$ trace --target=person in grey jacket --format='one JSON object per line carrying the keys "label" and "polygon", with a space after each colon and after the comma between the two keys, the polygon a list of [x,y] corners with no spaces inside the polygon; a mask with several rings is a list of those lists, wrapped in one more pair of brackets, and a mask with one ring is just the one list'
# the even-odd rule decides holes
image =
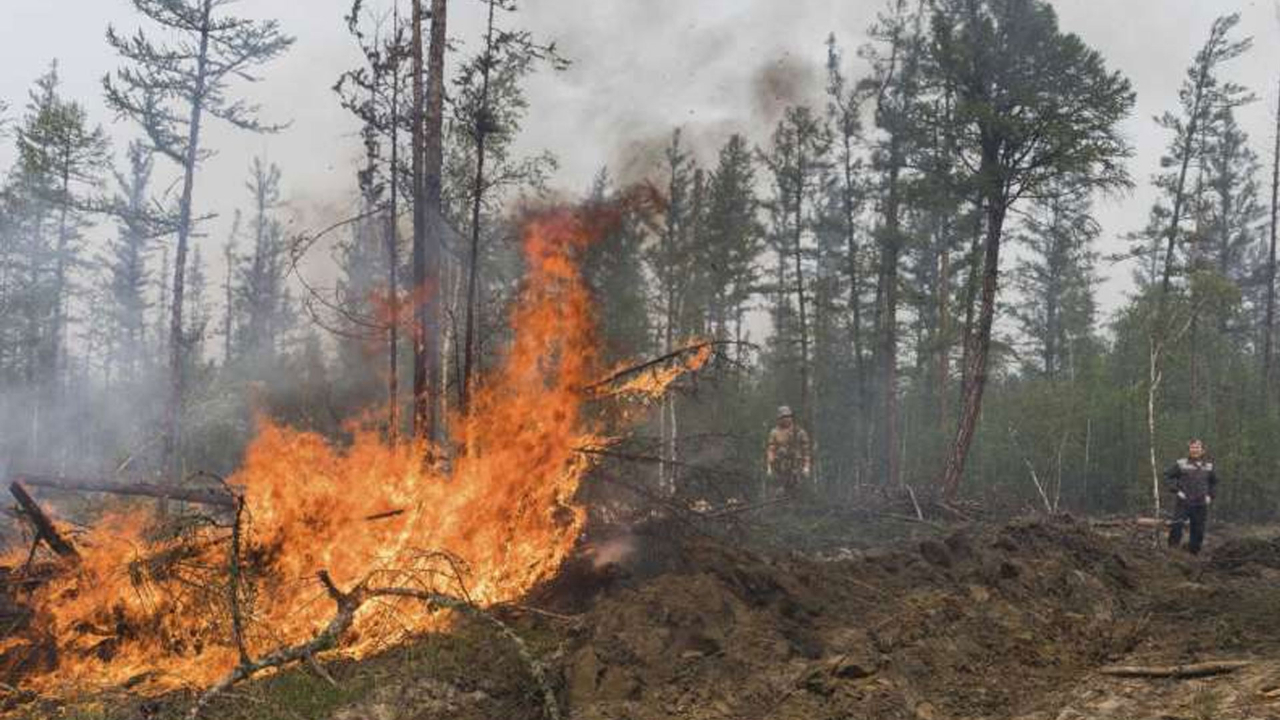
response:
{"label": "person in grey jacket", "polygon": [[1190,523],[1190,535],[1188,549],[1192,554],[1198,554],[1203,544],[1208,510],[1214,499],[1218,481],[1212,460],[1206,456],[1203,442],[1197,438],[1189,441],[1187,457],[1180,459],[1164,473],[1170,491],[1177,496],[1168,539],[1169,547],[1180,547],[1185,523]]}

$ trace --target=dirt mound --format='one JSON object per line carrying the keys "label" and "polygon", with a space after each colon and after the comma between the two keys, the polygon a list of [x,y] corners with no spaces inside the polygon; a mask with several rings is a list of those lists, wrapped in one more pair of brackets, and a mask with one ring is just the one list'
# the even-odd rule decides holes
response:
{"label": "dirt mound", "polygon": [[908,547],[852,553],[849,559],[835,562],[770,558],[705,540],[688,542],[676,569],[636,583],[624,579],[603,593],[587,615],[582,632],[569,649],[566,676],[568,702],[575,718],[749,718],[1001,716],[1013,711],[1032,695],[1134,646],[1142,626],[1132,597],[1139,586],[1182,579],[1177,571],[1150,565],[1077,523],[1022,522],[996,530],[963,531]]}
{"label": "dirt mound", "polygon": [[1275,569],[1280,569],[1280,537],[1269,540],[1254,538],[1241,538],[1229,540],[1212,552],[1212,563],[1215,568],[1223,570],[1234,570],[1252,565]]}

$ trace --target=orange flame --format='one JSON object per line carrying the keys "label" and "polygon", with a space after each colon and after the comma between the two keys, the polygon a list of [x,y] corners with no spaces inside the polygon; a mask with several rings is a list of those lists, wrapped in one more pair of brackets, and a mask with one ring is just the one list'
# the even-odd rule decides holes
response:
{"label": "orange flame", "polygon": [[[528,275],[511,317],[514,340],[501,366],[477,388],[470,418],[454,418],[452,446],[461,448],[448,470],[424,461],[441,453],[422,444],[389,444],[373,430],[357,432],[349,446],[338,447],[319,435],[265,423],[248,450],[244,465],[227,483],[243,492],[246,512],[243,564],[250,577],[244,587],[245,641],[251,655],[308,639],[334,612],[314,574],[325,568],[340,587],[350,587],[373,573],[385,574],[385,584],[410,584],[467,596],[482,605],[512,601],[555,572],[571,551],[586,519],[574,496],[590,462],[576,450],[604,442],[582,412],[586,389],[598,370],[591,297],[574,260],[598,228],[578,214],[560,210],[528,223],[523,240]],[[57,657],[46,672],[23,681],[48,693],[136,681],[151,690],[210,683],[234,668],[237,659],[228,607],[229,529],[203,526],[178,541],[157,543],[145,537],[153,519],[145,512],[109,516],[80,541],[83,559],[77,571],[42,586],[34,599],[43,629],[56,639]],[[357,657],[440,623],[417,606],[369,605],[360,614],[341,651]],[[645,391],[661,391],[675,376],[665,371],[642,382]],[[186,576],[190,568],[206,568],[200,579]],[[450,557],[466,566],[459,572]]]}

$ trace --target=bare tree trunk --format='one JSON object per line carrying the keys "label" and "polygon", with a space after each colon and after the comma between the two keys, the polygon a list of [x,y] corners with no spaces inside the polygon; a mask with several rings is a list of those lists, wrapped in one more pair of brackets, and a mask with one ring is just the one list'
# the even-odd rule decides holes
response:
{"label": "bare tree trunk", "polygon": [[[1092,417],[1086,418],[1086,429],[1084,445],[1084,454],[1083,469],[1080,477],[1081,481],[1081,499],[1083,510],[1087,512],[1090,508],[1089,495],[1089,486],[1092,440]],[[1090,413],[1092,413],[1092,401],[1090,404]]]}
{"label": "bare tree trunk", "polygon": [[1151,333],[1149,356],[1149,369],[1147,401],[1147,421],[1149,460],[1149,467],[1152,479],[1153,505],[1154,511],[1158,515],[1161,508],[1159,485],[1160,475],[1156,455],[1156,416],[1159,389],[1163,379],[1163,360],[1167,347],[1177,342],[1195,325],[1200,308],[1204,301],[1200,300],[1191,307],[1189,316],[1181,327],[1170,333],[1164,331],[1165,325],[1154,326]]}
{"label": "bare tree trunk", "polygon": [[412,144],[413,224],[413,290],[414,317],[412,334],[414,362],[413,383],[413,434],[416,439],[431,438],[432,429],[428,415],[429,400],[427,396],[429,372],[426,351],[426,321],[424,308],[426,288],[426,207],[424,169],[425,151],[425,105],[424,66],[422,25],[423,21],[422,0],[412,0],[412,69],[413,77]]}
{"label": "bare tree trunk", "polygon": [[1153,329],[1149,349],[1148,385],[1146,409],[1148,444],[1148,460],[1152,486],[1153,512],[1157,518],[1161,513],[1160,472],[1156,453],[1157,435],[1157,420],[1156,416],[1159,390],[1163,379],[1163,359],[1165,339],[1158,329]]}
{"label": "bare tree trunk", "polygon": [[939,409],[938,418],[940,430],[945,433],[949,420],[949,399],[948,384],[950,372],[949,354],[950,316],[949,306],[950,290],[949,286],[950,268],[950,254],[946,244],[946,236],[944,235],[939,266],[939,273],[937,293],[938,315],[936,376],[934,386],[938,396]]}
{"label": "bare tree trunk", "polygon": [[1199,122],[1204,91],[1208,78],[1209,65],[1205,63],[1202,67],[1195,86],[1191,116],[1189,120],[1182,149],[1182,156],[1178,179],[1174,192],[1173,208],[1167,233],[1167,242],[1162,277],[1160,301],[1160,311],[1156,319],[1158,323],[1163,322],[1165,300],[1171,287],[1174,252],[1185,203],[1185,188],[1195,139],[1199,131]]}
{"label": "bare tree trunk", "polygon": [[980,263],[983,235],[982,236],[984,208],[983,199],[979,196],[974,199],[974,224],[968,259],[969,265],[964,297],[965,315],[962,340],[961,375],[961,398],[967,396],[972,379],[970,371],[975,339],[975,316],[981,276]]}
{"label": "bare tree trunk", "polygon": [[[677,424],[673,393],[664,393],[661,404],[660,437],[662,462],[659,469],[660,481],[660,489],[667,495],[673,494],[676,489],[676,440]],[[666,254],[666,277],[664,339],[664,352],[670,352],[674,349],[675,331],[677,319],[674,271],[672,259],[675,228],[668,230],[667,238],[668,246]]]}
{"label": "bare tree trunk", "polygon": [[415,318],[414,327],[414,436],[422,440],[434,440],[436,431],[438,399],[436,395],[439,342],[439,285],[438,250],[442,228],[442,127],[443,67],[446,21],[444,0],[431,0],[431,36],[429,77],[424,88],[424,71],[428,70],[424,63],[422,42],[423,0],[413,0],[413,87],[414,101],[413,120],[414,234],[413,253]]}
{"label": "bare tree trunk", "polygon": [[[999,254],[1003,225],[1007,208],[1001,193],[993,192],[986,202],[986,224],[981,303],[967,374],[970,379],[963,397],[961,412],[955,440],[946,462],[941,483],[942,490],[948,498],[953,497],[958,490],[980,412],[985,387],[996,298],[998,288]],[[993,172],[980,172],[981,177],[993,177]]]}
{"label": "bare tree trunk", "polygon": [[[192,207],[195,172],[199,157],[199,137],[207,75],[208,48],[213,0],[203,0],[196,80],[191,93],[191,108],[184,165],[182,197],[180,202],[170,315],[169,342],[170,391],[166,411],[167,426],[164,445],[165,463],[169,482],[176,483],[182,476],[182,408],[185,392],[185,335],[183,325],[184,292],[188,247],[192,221]],[[167,512],[167,501],[160,499],[159,508],[162,513]]]}
{"label": "bare tree trunk", "polygon": [[418,267],[424,299],[420,307],[420,323],[423,329],[422,352],[427,378],[423,391],[418,397],[418,412],[424,432],[419,437],[434,437],[438,435],[440,389],[443,380],[439,377],[441,297],[440,250],[443,242],[444,226],[442,199],[444,66],[447,41],[447,0],[431,0],[431,28],[426,99],[425,132],[425,209],[428,214],[430,235],[422,249],[422,262]]}
{"label": "bare tree trunk", "polygon": [[224,322],[224,354],[223,365],[224,369],[230,362],[232,355],[233,282],[234,254],[234,247],[229,239],[224,248],[224,260],[226,265],[225,284],[224,288],[226,308]]}
{"label": "bare tree trunk", "polygon": [[66,302],[67,289],[66,285],[67,271],[68,218],[70,199],[70,148],[64,145],[61,172],[61,203],[55,265],[55,299],[51,355],[52,365],[50,369],[53,374],[51,388],[56,395],[64,379],[62,372],[66,367],[63,356],[65,350]]}
{"label": "bare tree trunk", "polygon": [[1276,115],[1276,135],[1273,156],[1273,170],[1269,239],[1269,251],[1267,271],[1266,307],[1264,333],[1264,360],[1263,364],[1264,402],[1271,402],[1274,373],[1273,363],[1276,286],[1277,256],[1277,217],[1280,206],[1280,99],[1278,99]]}
{"label": "bare tree trunk", "polygon": [[855,188],[852,163],[853,150],[851,137],[846,132],[843,139],[845,156],[843,164],[844,182],[843,204],[847,250],[847,271],[850,285],[849,300],[852,316],[851,340],[857,376],[855,380],[856,395],[853,425],[850,429],[850,435],[855,439],[860,437],[861,418],[867,408],[866,363],[862,345],[861,288],[861,275],[859,265],[860,250],[857,242],[855,210],[852,196]]}
{"label": "bare tree trunk", "polygon": [[[157,353],[163,353],[168,345],[167,318],[170,312],[169,297],[169,275],[163,270],[160,274],[160,295],[157,310],[156,343]],[[166,270],[169,266],[169,248],[165,245],[161,250],[161,268]]]}
{"label": "bare tree trunk", "polygon": [[[393,444],[398,440],[400,429],[399,398],[399,366],[398,355],[400,312],[399,269],[400,260],[398,226],[398,191],[400,100],[400,64],[398,60],[392,64],[392,91],[390,136],[391,150],[389,178],[390,203],[386,235],[388,266],[387,270],[389,313],[387,347],[388,377],[387,382],[388,410],[388,438]],[[400,21],[397,7],[394,22],[393,35],[399,43]]]}
{"label": "bare tree trunk", "polygon": [[882,451],[887,484],[896,486],[901,480],[898,432],[897,361],[898,347],[897,316],[900,213],[900,196],[899,179],[902,162],[901,142],[896,130],[890,141],[890,165],[888,172],[881,262],[884,308],[881,318],[881,384],[884,429]]}
{"label": "bare tree trunk", "polygon": [[810,434],[814,431],[810,404],[810,346],[808,316],[802,260],[802,243],[804,224],[803,209],[805,164],[802,152],[797,164],[797,176],[795,202],[794,261],[800,337],[800,416],[808,426]]}
{"label": "bare tree trunk", "polygon": [[481,211],[484,192],[484,169],[487,135],[491,121],[488,100],[493,51],[494,15],[496,0],[489,0],[485,56],[482,72],[481,106],[474,130],[476,134],[476,163],[472,202],[472,233],[468,270],[464,346],[463,371],[459,389],[460,393],[459,411],[465,415],[468,411],[476,351],[475,329],[476,323],[480,256],[479,252]]}

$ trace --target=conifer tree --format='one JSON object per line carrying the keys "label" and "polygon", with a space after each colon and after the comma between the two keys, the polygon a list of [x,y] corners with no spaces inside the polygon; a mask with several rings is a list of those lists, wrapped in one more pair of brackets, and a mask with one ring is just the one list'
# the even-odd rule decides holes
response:
{"label": "conifer tree", "polygon": [[277,131],[281,127],[260,121],[256,105],[230,97],[230,85],[237,80],[254,80],[256,69],[283,55],[294,41],[280,31],[277,21],[255,21],[230,15],[226,10],[233,0],[132,0],[137,12],[159,28],[158,38],[141,30],[132,35],[122,35],[112,25],[107,32],[108,44],[120,55],[124,65],[103,79],[107,103],[115,112],[140,124],[153,149],[179,166],[183,177],[178,207],[168,337],[170,390],[167,404],[165,442],[166,469],[172,481],[182,473],[182,410],[186,386],[187,326],[183,319],[185,286],[190,240],[197,218],[193,211],[196,171],[209,154],[202,144],[202,124],[211,116],[239,129],[260,133]]}

